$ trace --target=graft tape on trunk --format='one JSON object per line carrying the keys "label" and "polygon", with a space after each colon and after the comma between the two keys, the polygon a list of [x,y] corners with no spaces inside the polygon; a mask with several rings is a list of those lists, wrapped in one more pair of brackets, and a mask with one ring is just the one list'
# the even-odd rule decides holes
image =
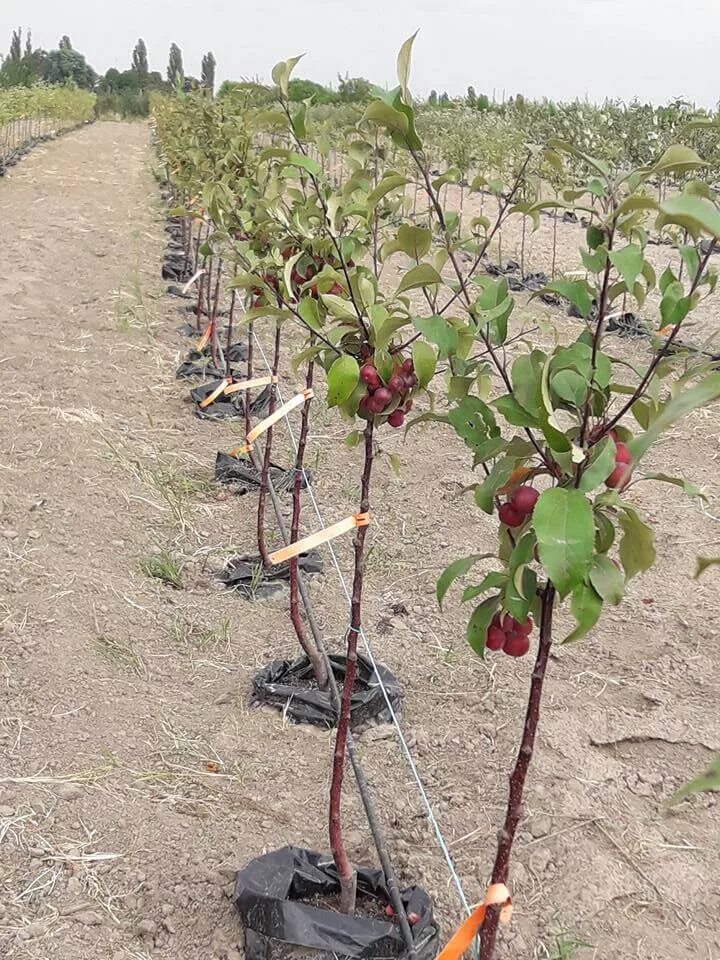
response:
{"label": "graft tape on trunk", "polygon": [[211,322],[206,328],[197,344],[195,348],[198,352],[202,351],[209,341],[211,337],[213,324]]}
{"label": "graft tape on trunk", "polygon": [[438,955],[436,960],[459,960],[470,947],[478,931],[483,926],[488,906],[500,906],[500,923],[508,923],[512,913],[512,901],[507,887],[503,884],[494,884],[488,887],[485,899],[458,928],[448,943]]}
{"label": "graft tape on trunk", "polygon": [[226,387],[224,391],[225,395],[229,395],[238,392],[279,382],[277,376],[267,376],[253,379],[235,382]]}
{"label": "graft tape on trunk", "polygon": [[182,290],[183,293],[187,293],[191,286],[206,272],[204,268],[199,268],[195,273],[187,282],[183,287]]}
{"label": "graft tape on trunk", "polygon": [[247,436],[247,443],[251,446],[257,438],[285,416],[290,411],[302,405],[314,395],[312,390],[306,389],[293,397],[254,427]]}
{"label": "graft tape on trunk", "polygon": [[215,389],[199,403],[199,408],[204,409],[212,403],[223,393],[225,389],[231,382],[227,379],[223,379]]}
{"label": "graft tape on trunk", "polygon": [[300,540],[272,553],[269,557],[271,564],[276,565],[310,550],[339,536],[349,532],[359,527],[367,526],[370,521],[369,513],[359,513],[346,518],[318,532]]}

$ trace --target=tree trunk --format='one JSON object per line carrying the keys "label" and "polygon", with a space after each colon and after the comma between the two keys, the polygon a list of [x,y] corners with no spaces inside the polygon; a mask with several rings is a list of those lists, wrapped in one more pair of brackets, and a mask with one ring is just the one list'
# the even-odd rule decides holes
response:
{"label": "tree trunk", "polygon": [[[364,563],[364,550],[367,526],[357,528],[354,544],[355,563],[349,627],[346,637],[347,658],[345,678],[342,691],[341,708],[336,735],[330,796],[329,827],[331,848],[340,880],[341,892],[341,911],[348,913],[355,912],[356,875],[347,857],[343,835],[341,819],[341,799],[347,741],[350,719],[350,708],[356,673],[358,635],[361,628]],[[374,453],[373,422],[369,420],[364,432],[364,465],[361,486],[360,513],[368,512],[372,466]]]}
{"label": "tree trunk", "polygon": [[[258,548],[265,569],[269,569],[271,565],[265,535],[265,512],[268,490],[268,484],[272,450],[273,428],[269,427],[265,435],[265,447],[262,468],[257,513],[257,532]],[[273,377],[277,376],[279,367],[281,340],[281,324],[279,319],[276,324],[272,370]],[[273,383],[270,388],[269,415],[275,411],[277,389]]]}
{"label": "tree trunk", "polygon": [[[524,788],[529,767],[532,759],[539,718],[543,686],[552,642],[552,621],[555,592],[554,586],[548,581],[542,596],[539,648],[532,676],[521,746],[510,779],[508,800],[504,825],[499,834],[497,851],[492,874],[492,884],[508,882],[510,859],[517,828],[521,818]],[[488,910],[480,935],[479,960],[490,960],[494,958],[499,919],[499,908],[493,907]]]}

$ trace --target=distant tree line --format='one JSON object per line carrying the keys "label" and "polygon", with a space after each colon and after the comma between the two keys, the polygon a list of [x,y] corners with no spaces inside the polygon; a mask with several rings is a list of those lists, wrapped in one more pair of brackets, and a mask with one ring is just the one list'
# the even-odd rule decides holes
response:
{"label": "distant tree line", "polygon": [[171,44],[166,75],[150,70],[147,46],[142,38],[138,40],[132,52],[131,63],[128,69],[122,70],[112,67],[102,77],[89,65],[85,56],[73,48],[70,37],[65,35],[60,39],[57,49],[47,51],[41,48],[33,48],[31,31],[27,31],[23,41],[23,29],[13,30],[8,52],[5,57],[0,56],[0,88],[19,86],[32,86],[39,83],[52,85],[69,83],[98,93],[98,112],[117,112],[126,115],[147,115],[148,94],[155,91],[168,92],[177,88],[184,90],[203,89],[213,96],[215,83],[216,61],[212,52],[205,53],[202,60],[200,80],[184,73],[182,50],[176,43]]}

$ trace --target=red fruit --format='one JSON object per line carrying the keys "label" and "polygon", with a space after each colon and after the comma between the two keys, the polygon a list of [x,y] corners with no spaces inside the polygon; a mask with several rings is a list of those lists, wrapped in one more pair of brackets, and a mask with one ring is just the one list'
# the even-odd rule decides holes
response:
{"label": "red fruit", "polygon": [[412,389],[416,384],[417,386],[418,381],[417,377],[413,374],[409,374],[404,377],[405,384],[408,389]]}
{"label": "red fruit", "polygon": [[504,648],[504,652],[509,655],[515,657],[521,657],[528,653],[530,646],[530,640],[528,636],[518,631],[514,631],[506,635]]}
{"label": "red fruit", "polygon": [[294,255],[294,249],[291,247],[287,247],[282,250],[282,259],[287,260]]}
{"label": "red fruit", "polygon": [[409,374],[414,372],[414,364],[412,359],[408,358],[403,362],[402,367],[403,372]]}
{"label": "red fruit", "polygon": [[340,296],[344,294],[344,290],[342,286],[337,282],[335,282],[328,292],[333,295]]}
{"label": "red fruit", "polygon": [[391,391],[393,393],[398,394],[404,391],[405,385],[405,381],[403,377],[397,374],[393,374],[388,381],[387,386]]}
{"label": "red fruit", "polygon": [[360,370],[360,378],[362,381],[373,389],[375,389],[380,386],[380,378],[374,364],[368,363],[362,366]]}
{"label": "red fruit", "polygon": [[618,436],[616,431],[612,429],[609,433],[609,435],[613,440],[613,441],[617,443],[618,441]]}
{"label": "red fruit", "polygon": [[408,923],[412,926],[418,923],[420,919],[420,915],[415,912],[411,912],[407,914]]}
{"label": "red fruit", "polygon": [[619,463],[605,481],[608,488],[618,488],[622,489],[626,486],[630,479],[632,472],[627,463]]}
{"label": "red fruit", "polygon": [[504,648],[506,640],[506,634],[499,626],[491,625],[487,632],[486,641],[486,648],[492,651],[498,651]]}
{"label": "red fruit", "polygon": [[518,527],[525,521],[525,516],[518,511],[510,502],[501,505],[498,512],[500,521],[507,526],[513,528]]}
{"label": "red fruit", "polygon": [[371,395],[366,393],[360,400],[358,407],[359,411],[367,411],[368,407],[369,400]]}
{"label": "red fruit", "polygon": [[395,911],[391,904],[387,904],[384,912],[387,918],[392,918],[395,916]]}
{"label": "red fruit", "polygon": [[511,496],[510,501],[515,508],[520,512],[526,515],[532,512],[539,497],[539,492],[531,486],[524,485],[517,488]]}
{"label": "red fruit", "polygon": [[409,398],[406,403],[405,406],[405,412],[408,413],[410,412],[413,406],[413,402],[412,398]]}
{"label": "red fruit", "polygon": [[629,464],[632,459],[632,455],[626,444],[622,442],[616,442],[616,454],[615,456],[616,464]]}
{"label": "red fruit", "polygon": [[367,404],[367,410],[374,414],[379,414],[385,409],[386,403],[377,399],[377,393],[369,397]]}
{"label": "red fruit", "polygon": [[534,625],[532,620],[529,616],[519,627],[520,631],[527,636],[531,634]]}
{"label": "red fruit", "polygon": [[396,409],[393,413],[389,415],[388,420],[389,425],[395,428],[402,427],[405,417],[404,413],[401,409]]}
{"label": "red fruit", "polygon": [[384,410],[392,400],[392,393],[385,387],[379,387],[373,395],[373,400],[374,400],[381,404],[380,410]]}

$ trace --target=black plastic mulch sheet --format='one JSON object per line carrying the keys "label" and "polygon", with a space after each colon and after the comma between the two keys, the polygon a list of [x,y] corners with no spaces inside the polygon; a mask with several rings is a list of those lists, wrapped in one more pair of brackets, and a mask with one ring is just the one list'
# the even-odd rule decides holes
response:
{"label": "black plastic mulch sheet", "polygon": [[[253,678],[253,697],[256,702],[268,703],[283,710],[286,716],[295,722],[331,728],[337,724],[338,715],[328,690],[309,687],[307,682],[315,680],[312,667],[307,657],[303,656],[293,661],[279,660],[269,664]],[[395,714],[401,712],[402,692],[397,678],[382,664],[377,664],[377,673],[367,657],[358,654],[356,678],[351,703],[351,725],[353,729],[369,722],[390,722],[391,714],[379,682],[382,681]],[[332,654],[330,660],[334,676],[340,686],[345,681],[346,657]]]}
{"label": "black plastic mulch sheet", "polygon": [[[315,955],[342,958],[400,958],[407,955],[407,948],[398,923],[390,920],[348,915],[302,901],[335,896],[340,891],[333,857],[290,846],[254,859],[236,875],[234,900],[244,927],[246,960],[283,960],[290,957],[309,956],[291,948],[315,951]],[[418,886],[401,891],[402,900],[408,914],[415,914],[417,919],[411,928],[418,960],[432,960],[437,954],[439,935],[429,895]],[[376,900],[381,911],[390,901],[383,871],[361,867],[357,869],[358,903]]]}
{"label": "black plastic mulch sheet", "polygon": [[[201,378],[214,377],[216,382],[225,376],[225,370],[219,370],[214,364],[210,347],[206,346],[202,351],[191,350],[186,358],[178,367],[176,371],[176,378],[180,379],[197,377]],[[241,371],[234,369],[231,365],[245,361],[247,357],[247,345],[241,342],[232,343],[229,353],[232,375],[240,378]]]}
{"label": "black plastic mulch sheet", "polygon": [[[219,386],[219,379],[198,386],[191,391],[191,397],[196,406],[196,413],[200,418],[213,420],[242,417],[245,409],[242,391],[226,396],[222,395],[205,409],[200,408],[200,403]],[[268,410],[272,387],[268,385],[251,400],[251,413],[256,416],[264,416]]]}
{"label": "black plastic mulch sheet", "polygon": [[[234,485],[236,494],[243,495],[260,488],[260,475],[249,457],[243,455],[236,457],[218,450],[215,465],[215,480],[220,483]],[[271,462],[270,469],[270,477],[276,492],[289,492],[294,488],[295,469],[285,469]],[[312,483],[312,473],[307,470],[303,470],[301,478],[301,489],[306,489],[308,483]]]}
{"label": "black plastic mulch sheet", "polygon": [[[260,599],[273,594],[282,588],[284,582],[289,580],[289,562],[281,563],[268,570],[264,569],[259,555],[249,556],[242,555],[231,558],[217,575],[218,580],[229,589],[237,590],[246,597],[252,599]],[[323,572],[322,557],[316,549],[298,555],[298,568],[306,574],[314,574]]]}

